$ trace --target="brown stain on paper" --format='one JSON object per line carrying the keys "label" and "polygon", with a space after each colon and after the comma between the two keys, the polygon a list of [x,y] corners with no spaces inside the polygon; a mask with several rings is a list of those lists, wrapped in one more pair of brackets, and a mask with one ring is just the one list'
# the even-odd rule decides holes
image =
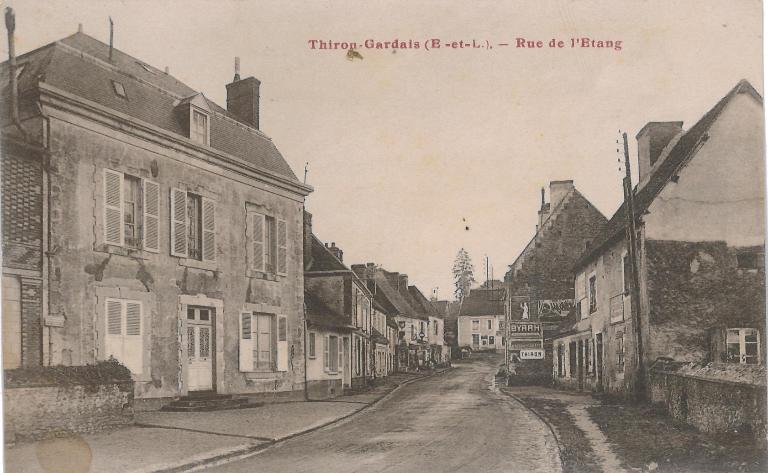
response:
{"label": "brown stain on paper", "polygon": [[53,438],[41,441],[36,446],[36,454],[38,462],[44,471],[50,473],[86,473],[90,472],[93,455],[90,446],[80,435],[74,434],[70,436]]}

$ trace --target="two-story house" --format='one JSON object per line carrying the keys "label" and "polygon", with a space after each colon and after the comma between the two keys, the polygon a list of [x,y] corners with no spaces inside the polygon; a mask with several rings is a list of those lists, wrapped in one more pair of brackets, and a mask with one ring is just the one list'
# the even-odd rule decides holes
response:
{"label": "two-story house", "polygon": [[[81,32],[17,57],[17,78],[21,126],[48,161],[42,211],[47,228],[42,249],[42,268],[42,330],[28,331],[38,349],[44,365],[79,365],[115,357],[132,370],[138,409],[158,407],[177,397],[200,391],[257,396],[277,392],[290,394],[304,383],[302,220],[304,198],[312,189],[299,181],[270,138],[261,131],[259,117],[259,81],[252,77],[241,79],[238,73],[227,86],[227,108],[221,107],[167,73]],[[40,198],[34,197],[29,205],[41,212]],[[40,273],[22,277],[21,288]]]}
{"label": "two-story house", "polygon": [[469,348],[474,351],[496,351],[503,350],[506,342],[505,337],[505,289],[487,289],[477,288],[472,290],[461,302],[458,319],[458,347],[463,348]]}
{"label": "two-story house", "polygon": [[694,374],[700,380],[717,370],[717,377],[728,382],[737,371],[744,380],[752,372],[764,380],[765,346],[765,303],[764,282],[765,206],[763,99],[747,81],[741,81],[691,128],[683,131],[681,122],[650,122],[637,134],[639,178],[634,194],[637,235],[637,268],[638,274],[637,317],[633,319],[632,263],[628,255],[626,205],[622,205],[609,222],[604,232],[575,265],[575,291],[577,309],[554,341],[556,353],[554,372],[556,384],[587,390],[603,390],[626,394],[646,391],[650,368],[656,360],[711,366],[709,372]]}

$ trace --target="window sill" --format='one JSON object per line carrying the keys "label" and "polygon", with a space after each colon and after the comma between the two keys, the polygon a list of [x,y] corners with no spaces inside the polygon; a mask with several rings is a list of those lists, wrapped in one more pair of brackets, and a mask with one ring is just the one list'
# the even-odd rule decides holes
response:
{"label": "window sill", "polygon": [[148,260],[151,253],[142,249],[126,247],[108,244],[96,244],[94,247],[94,251],[104,253],[141,259]]}
{"label": "window sill", "polygon": [[211,271],[218,271],[217,262],[213,261],[203,261],[187,258],[180,257],[178,261],[180,266]]}
{"label": "window sill", "polygon": [[251,372],[246,372],[246,378],[250,380],[254,380],[273,379],[281,378],[284,376],[284,372],[274,371],[255,371]]}
{"label": "window sill", "polygon": [[280,277],[279,274],[260,271],[252,270],[248,269],[246,275],[247,277],[264,280],[269,281],[278,281]]}

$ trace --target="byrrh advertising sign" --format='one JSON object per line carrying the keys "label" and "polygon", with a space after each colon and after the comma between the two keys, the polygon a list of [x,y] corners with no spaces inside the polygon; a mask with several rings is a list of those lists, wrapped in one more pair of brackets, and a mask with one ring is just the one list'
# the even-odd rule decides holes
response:
{"label": "byrrh advertising sign", "polygon": [[510,338],[519,334],[532,335],[539,335],[541,332],[541,325],[538,323],[512,322],[509,325]]}

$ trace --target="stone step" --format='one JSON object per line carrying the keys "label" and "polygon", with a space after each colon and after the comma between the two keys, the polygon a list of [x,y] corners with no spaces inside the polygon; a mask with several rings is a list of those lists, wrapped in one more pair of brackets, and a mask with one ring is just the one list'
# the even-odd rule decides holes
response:
{"label": "stone step", "polygon": [[218,398],[202,398],[204,399],[186,397],[172,402],[168,405],[162,408],[163,411],[187,412],[206,411],[237,409],[252,407],[256,407],[262,404],[250,403],[248,399],[234,398],[230,395],[226,395]]}

